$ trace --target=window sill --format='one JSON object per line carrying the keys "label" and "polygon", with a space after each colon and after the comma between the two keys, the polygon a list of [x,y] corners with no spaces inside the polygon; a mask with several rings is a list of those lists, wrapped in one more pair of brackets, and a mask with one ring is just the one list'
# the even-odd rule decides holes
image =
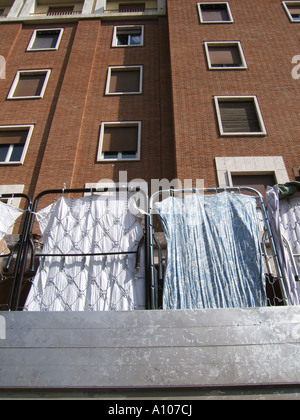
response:
{"label": "window sill", "polygon": [[258,136],[262,137],[267,136],[267,133],[265,132],[241,132],[235,133],[237,132],[232,132],[226,133],[222,132],[219,134],[223,137],[253,137]]}
{"label": "window sill", "polygon": [[28,100],[43,99],[43,96],[26,96],[22,97],[7,97],[7,100]]}

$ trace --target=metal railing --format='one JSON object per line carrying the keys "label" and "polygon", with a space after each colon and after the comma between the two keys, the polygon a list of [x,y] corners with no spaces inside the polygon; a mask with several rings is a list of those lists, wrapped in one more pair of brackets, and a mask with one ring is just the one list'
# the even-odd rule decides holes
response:
{"label": "metal railing", "polygon": [[158,8],[143,8],[145,9],[139,8],[137,8],[139,7],[128,10],[117,9],[113,10],[105,10],[104,13],[107,14],[114,14],[121,13],[119,14],[129,13],[127,14],[134,13],[151,13],[158,12]]}
{"label": "metal railing", "polygon": [[83,12],[79,11],[57,11],[55,12],[36,12],[30,13],[30,16],[37,16],[35,17],[42,16],[77,16],[81,14]]}

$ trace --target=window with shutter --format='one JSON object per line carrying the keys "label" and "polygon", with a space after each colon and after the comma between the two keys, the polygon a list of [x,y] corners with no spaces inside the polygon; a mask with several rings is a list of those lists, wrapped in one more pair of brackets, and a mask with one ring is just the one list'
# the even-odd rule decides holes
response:
{"label": "window with shutter", "polygon": [[228,42],[204,42],[208,64],[209,69],[246,69],[247,65],[245,59],[240,42],[236,41],[232,41]]}
{"label": "window with shutter", "polygon": [[57,50],[61,39],[63,29],[52,29],[50,30],[35,30],[31,39],[29,45],[27,49],[29,51],[36,51],[51,50]]}
{"label": "window with shutter", "polygon": [[273,187],[276,183],[275,179],[273,174],[254,174],[256,173],[248,174],[235,174],[231,173],[232,183],[233,186],[241,187],[242,186],[248,186],[255,189],[261,193],[264,199],[266,199],[266,191],[268,186]]}
{"label": "window with shutter", "polygon": [[142,66],[125,66],[119,67],[109,67],[107,79],[106,90],[106,94],[137,94],[142,93]]}
{"label": "window with shutter", "polygon": [[33,126],[2,126],[0,129],[0,164],[18,164],[23,163],[33,129]]}
{"label": "window with shutter", "polygon": [[300,2],[298,1],[285,1],[284,0],[283,5],[289,18],[292,22],[300,22]]}
{"label": "window with shutter", "polygon": [[266,133],[265,128],[260,111],[256,97],[216,97],[215,100],[221,135],[265,135]]}
{"label": "window with shutter", "polygon": [[143,44],[143,33],[144,29],[143,25],[139,25],[141,26],[116,26],[114,29],[113,41],[112,46],[115,47],[127,47],[142,46]]}
{"label": "window with shutter", "polygon": [[213,3],[201,2],[203,3],[198,3],[198,7],[200,19],[201,23],[229,23],[233,22],[233,19],[228,2],[219,2]]}
{"label": "window with shutter", "polygon": [[138,160],[140,157],[140,146],[141,126],[141,122],[124,122],[110,123],[102,123],[100,131],[100,141],[98,155],[98,161],[113,160]]}
{"label": "window with shutter", "polygon": [[16,76],[11,89],[8,96],[8,99],[15,99],[42,98],[44,94],[46,87],[50,74],[50,70],[39,70],[35,71],[19,71]]}

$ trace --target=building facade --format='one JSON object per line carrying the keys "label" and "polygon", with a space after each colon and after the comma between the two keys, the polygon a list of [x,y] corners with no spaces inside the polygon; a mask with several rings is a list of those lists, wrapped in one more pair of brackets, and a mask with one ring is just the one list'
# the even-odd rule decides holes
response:
{"label": "building facade", "polygon": [[251,185],[270,183],[269,174],[274,177],[273,183],[281,183],[298,176],[299,158],[299,106],[299,77],[292,73],[296,60],[295,55],[299,54],[298,17],[291,18],[289,10],[299,8],[299,2],[263,1],[244,2],[239,0],[228,2],[198,2],[200,3],[173,1],[168,2],[168,13],[173,99],[176,164],[179,178],[186,177],[194,179],[200,176],[204,178],[207,186],[220,185]]}
{"label": "building facade", "polygon": [[[49,9],[47,5],[26,1],[22,9],[11,18],[12,11],[16,9],[16,1],[1,21],[1,51],[5,61],[5,77],[1,80],[2,104],[1,132],[3,137],[1,171],[2,185],[18,184],[21,191],[32,196],[48,188],[62,188],[64,183],[68,188],[80,188],[103,179],[118,180],[120,171],[127,171],[128,179],[141,178],[147,180],[174,177],[174,163],[171,88],[167,20],[165,14],[156,3],[144,12],[115,12],[116,3],[109,1],[106,8],[98,7],[98,2],[73,3],[64,8]],[[13,134],[17,136],[14,144],[10,139]],[[130,144],[122,144],[122,135]]]}
{"label": "building facade", "polygon": [[294,180],[299,174],[299,76],[297,67],[299,51],[297,1],[257,0],[250,3],[238,0],[228,2],[166,1],[127,2],[99,1],[72,2],[16,1],[2,0],[1,4],[0,51],[2,58],[0,135],[2,139],[0,168],[2,189],[23,192],[33,197],[45,189],[62,187],[79,188],[107,179],[118,182],[120,171],[127,171],[128,182],[139,177],[148,182],[155,179],[203,180],[206,186],[243,185],[264,185]]}
{"label": "building facade", "polygon": [[[299,102],[300,68],[299,30],[300,20],[300,1],[262,0],[200,1],[196,0],[0,0],[0,193],[13,198],[8,203],[16,204],[14,194],[23,193],[33,199],[47,190],[88,189],[97,184],[146,180],[149,196],[155,187],[194,186],[216,187],[249,185],[264,194],[267,186],[300,180],[300,111]],[[29,292],[33,289],[35,270],[44,271],[45,257],[61,258],[55,267],[66,283],[49,274],[47,286],[53,287],[53,301],[62,302],[65,291],[74,286],[75,303],[80,302],[88,288],[83,290],[76,284],[82,273],[89,273],[90,285],[101,285],[95,294],[98,302],[121,277],[112,272],[106,291],[98,281],[107,268],[107,257],[122,240],[111,238],[111,249],[99,252],[77,252],[80,241],[100,246],[85,225],[73,244],[76,253],[57,254],[57,243],[64,240],[74,228],[66,227],[49,254],[42,254],[42,245],[35,233],[36,208],[32,207],[22,213],[22,222],[4,238],[9,249],[2,253],[0,280],[0,398],[37,397],[104,398],[149,397],[170,399],[191,398],[299,398],[299,305],[286,305],[286,296],[276,294],[280,277],[273,276],[268,252],[272,247],[271,235],[260,237],[267,268],[261,280],[274,298],[263,305],[190,310],[95,310],[91,304],[87,310],[74,309],[67,303],[62,311],[49,310],[51,304],[36,312],[23,310]],[[146,212],[143,223],[138,222],[141,239],[135,243],[137,251],[115,253],[125,255],[121,272],[128,271],[128,254],[137,254],[129,283],[138,280],[137,270],[141,268],[140,250],[145,248],[146,309],[160,309],[155,300],[161,299],[165,244],[160,224],[155,225],[157,236],[151,230],[157,220]],[[75,257],[76,275],[65,275],[66,260]],[[122,225],[118,213],[110,227],[102,229],[108,237],[110,228]],[[37,288],[31,300],[33,304],[42,296]],[[74,225],[79,231],[83,218],[73,219]],[[100,256],[98,263],[86,263],[91,256]],[[5,263],[15,257],[15,271]],[[92,227],[100,226],[101,218],[94,217]],[[120,287],[122,298],[127,298],[127,290]],[[95,274],[89,271],[93,266],[102,268]],[[88,197],[86,215],[94,197]]]}

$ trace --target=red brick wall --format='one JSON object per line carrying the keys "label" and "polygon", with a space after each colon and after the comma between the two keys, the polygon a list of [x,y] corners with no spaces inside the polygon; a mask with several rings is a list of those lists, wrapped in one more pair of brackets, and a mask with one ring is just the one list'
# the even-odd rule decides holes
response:
{"label": "red brick wall", "polygon": [[[32,197],[35,191],[35,186],[43,158],[44,152],[57,103],[64,77],[65,68],[72,45],[72,39],[75,28],[73,24],[69,25],[64,24],[58,26],[64,28],[64,34],[58,51],[44,52],[30,52],[26,51],[34,29],[41,26],[23,26],[19,24],[1,24],[0,29],[1,37],[0,54],[6,58],[6,80],[0,80],[0,125],[34,124],[34,130],[24,164],[18,165],[0,166],[1,185],[18,184],[25,184],[25,192]],[[6,100],[8,93],[18,70],[27,70],[29,69],[51,69],[51,74],[45,94],[43,99],[25,100]],[[53,150],[53,157],[55,160],[55,154]],[[46,184],[49,177],[47,173]]]}
{"label": "red brick wall", "polygon": [[[119,171],[128,170],[128,179],[141,178],[149,181],[153,178],[171,178],[175,177],[174,163],[172,112],[168,30],[166,18],[135,22],[145,24],[145,46],[140,48],[111,48],[113,28],[121,22],[102,22],[98,19],[60,25],[57,22],[49,27],[64,27],[64,33],[58,51],[44,52],[25,52],[34,29],[48,27],[44,25],[26,26],[19,24],[0,26],[0,53],[7,58],[7,78],[0,81],[0,125],[23,124],[35,124],[33,134],[24,164],[13,166],[0,166],[1,184],[25,184],[25,192],[32,197],[45,189],[62,187],[64,182],[70,188],[82,188],[85,183],[98,181],[107,178],[119,181]],[[137,162],[96,163],[101,121],[142,120],[142,134],[141,161]],[[143,95],[107,97],[104,94],[108,65],[143,65]],[[5,100],[18,69],[52,69],[48,85],[43,99],[10,101]]]}
{"label": "red brick wall", "polygon": [[[299,35],[300,24],[294,24],[290,22],[283,8],[280,0],[229,0],[234,20],[234,24],[200,24],[197,8],[197,0],[168,0],[168,5],[173,97],[173,102],[177,169],[179,178],[204,178],[207,187],[217,185],[214,157],[220,156],[283,156],[290,179],[294,179],[292,169],[300,166],[300,104],[299,100],[300,80],[294,80],[291,75],[293,66],[291,62],[293,55],[300,54]],[[257,95],[268,135],[261,137],[220,137],[213,100],[215,95]],[[208,71],[203,41],[241,41],[248,69],[239,71]]]}
{"label": "red brick wall", "polygon": [[[128,171],[128,179],[141,178],[149,181],[153,178],[173,177],[174,171],[172,115],[171,100],[171,87],[167,40],[168,32],[165,18],[160,20],[134,21],[135,24],[140,23],[145,25],[145,38],[144,47],[128,48],[111,48],[114,25],[120,25],[120,22],[102,22],[101,30],[95,53],[92,71],[78,147],[77,157],[72,180],[72,186],[81,186],[86,182],[95,182],[105,178],[119,180],[119,171]],[[141,161],[135,162],[123,162],[95,163],[97,156],[99,133],[101,123],[111,121],[142,121]],[[140,95],[104,96],[108,67],[115,65],[143,65],[143,93]],[[122,21],[122,24],[131,23]]]}

